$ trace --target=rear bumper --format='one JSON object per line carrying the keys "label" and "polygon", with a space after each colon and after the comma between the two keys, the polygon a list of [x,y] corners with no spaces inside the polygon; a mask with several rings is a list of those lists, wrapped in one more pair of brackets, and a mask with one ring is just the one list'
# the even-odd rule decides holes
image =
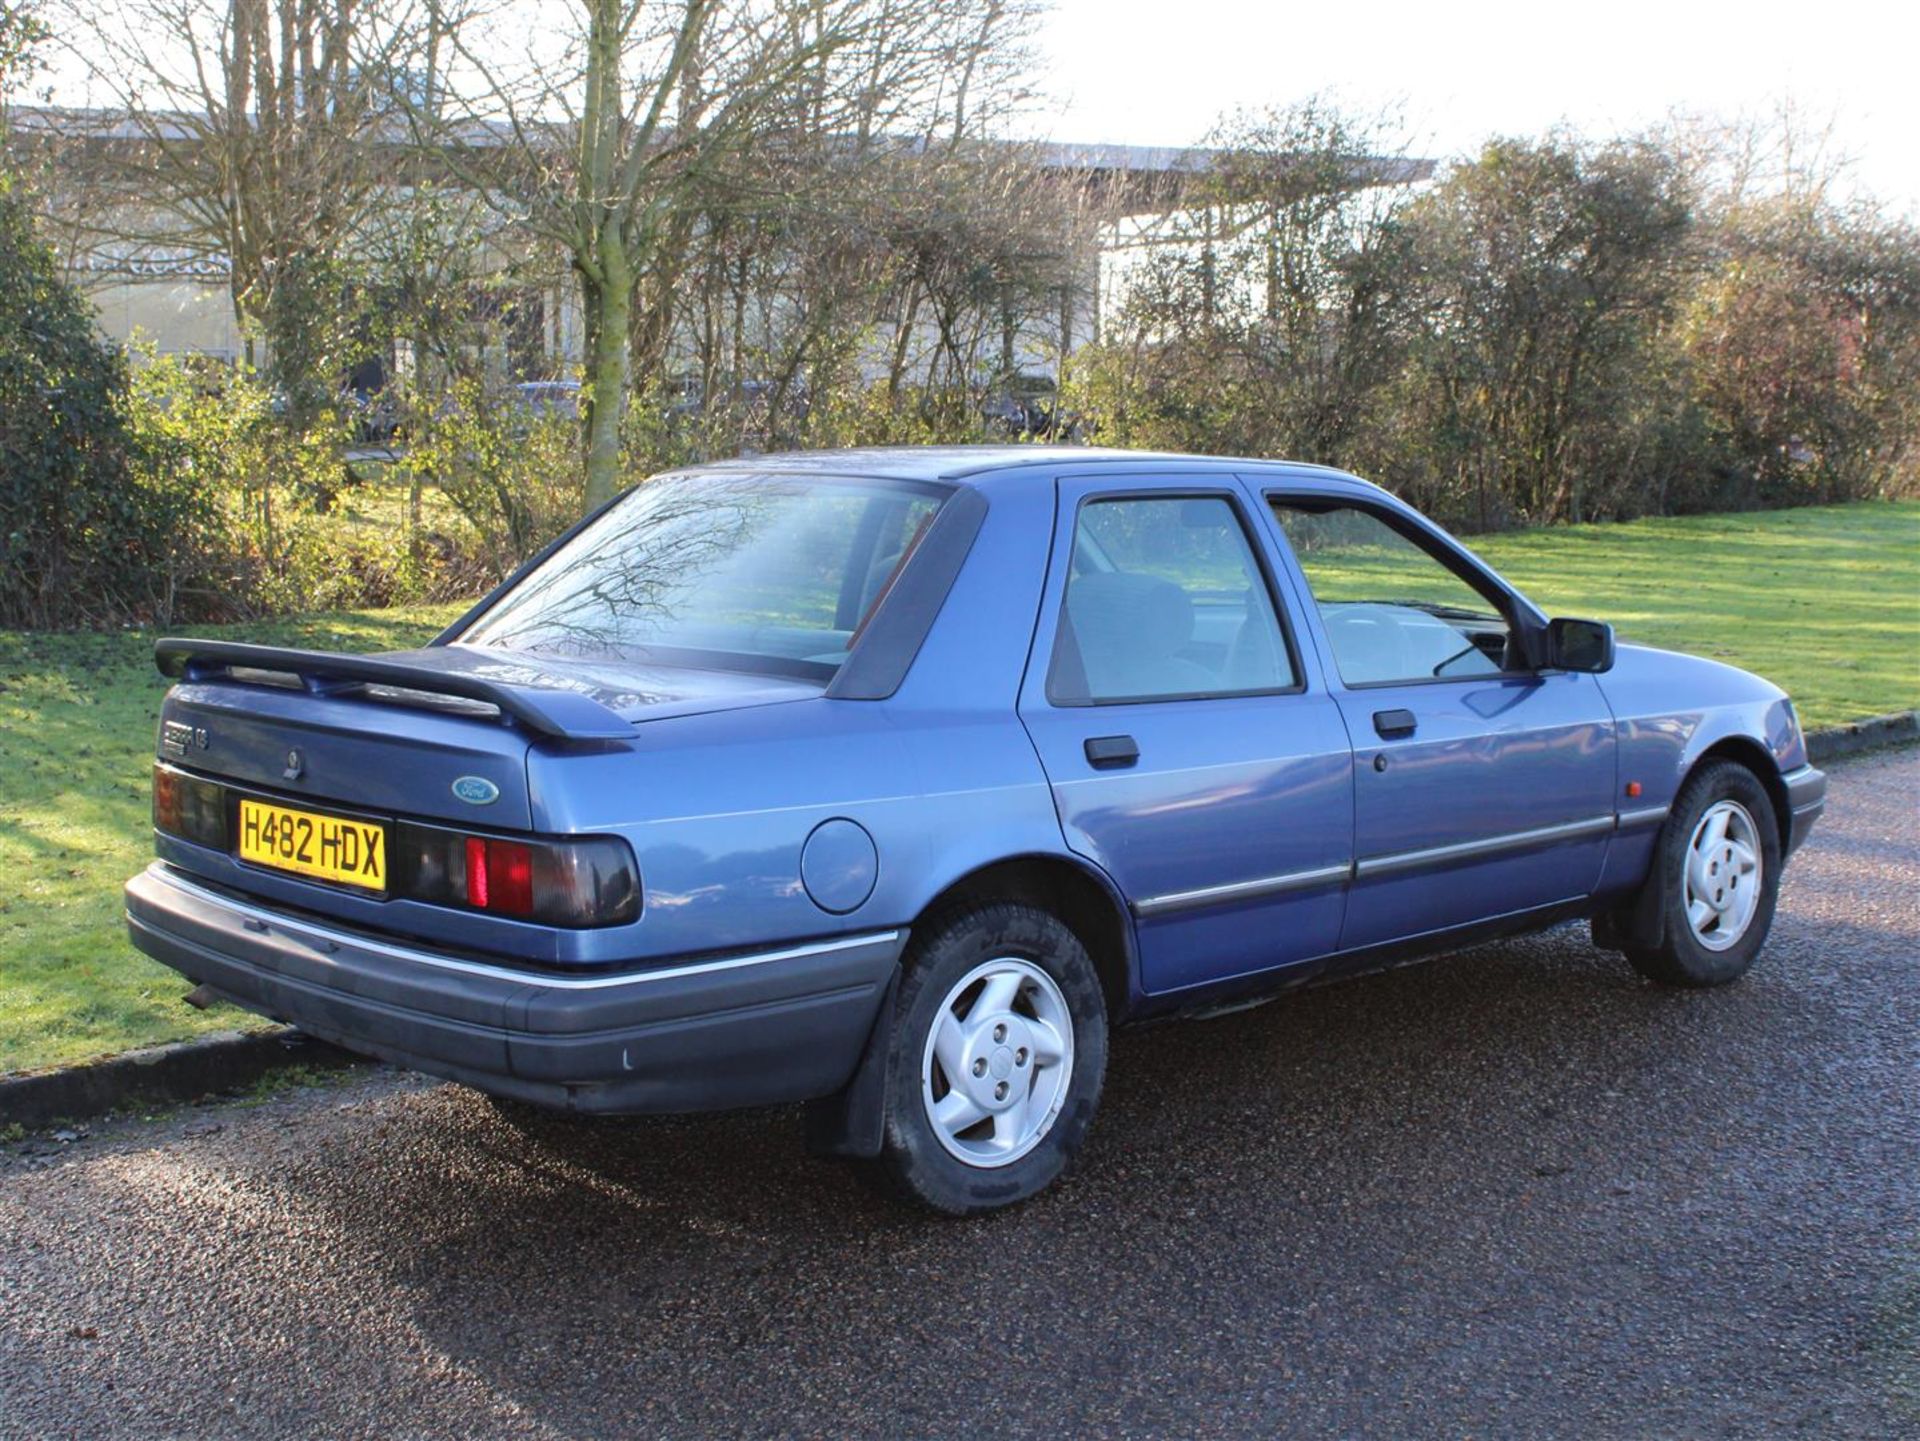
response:
{"label": "rear bumper", "polygon": [[1788,793],[1790,821],[1786,853],[1791,854],[1804,841],[1825,808],[1828,782],[1825,773],[1809,765],[1788,773],[1782,778]]}
{"label": "rear bumper", "polygon": [[659,964],[615,975],[551,977],[383,941],[236,901],[157,863],[126,885],[127,925],[136,948],[247,1009],[293,1024],[312,1035],[361,1053],[472,1084],[481,1089],[563,1109],[617,1113],[685,1111],[806,1100],[830,1094],[845,1085],[862,1053],[906,936],[901,930],[858,935],[744,955]]}

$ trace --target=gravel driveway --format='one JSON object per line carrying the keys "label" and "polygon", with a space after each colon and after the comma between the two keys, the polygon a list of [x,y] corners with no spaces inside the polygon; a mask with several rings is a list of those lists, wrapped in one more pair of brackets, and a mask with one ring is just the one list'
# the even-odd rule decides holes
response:
{"label": "gravel driveway", "polygon": [[1291,998],[1249,1013],[1122,1034],[1090,1151],[1069,1183],[1010,1214],[968,1224],[927,1219],[874,1197],[848,1169],[806,1160],[792,1111],[615,1123],[506,1118],[474,1093],[391,1071],[50,1142],[0,1147],[0,1434],[518,1435],[1194,1433],[1632,1436],[1920,1434],[1920,750],[1837,766],[1828,816],[1789,873],[1773,941],[1753,975],[1720,994],[1652,990],[1573,928]]}

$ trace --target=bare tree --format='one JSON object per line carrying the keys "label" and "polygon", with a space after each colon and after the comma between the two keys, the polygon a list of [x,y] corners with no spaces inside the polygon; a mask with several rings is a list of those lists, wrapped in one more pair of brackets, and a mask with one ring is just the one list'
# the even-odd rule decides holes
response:
{"label": "bare tree", "polygon": [[79,199],[62,217],[83,246],[104,246],[224,264],[231,303],[252,361],[256,339],[272,327],[278,303],[337,259],[368,214],[393,205],[392,177],[381,162],[397,135],[395,110],[408,86],[431,85],[435,53],[461,14],[433,0],[422,10],[405,0],[64,0],[54,33],[108,105],[67,116],[62,137],[73,163],[66,188]]}
{"label": "bare tree", "polygon": [[1183,186],[1179,205],[1129,234],[1136,253],[1116,289],[1107,352],[1088,359],[1105,370],[1107,391],[1134,395],[1158,419],[1157,443],[1249,453],[1281,453],[1327,463],[1354,463],[1356,446],[1397,374],[1402,356],[1404,298],[1412,269],[1405,245],[1405,220],[1416,183],[1432,165],[1408,156],[1395,113],[1352,115],[1322,97],[1289,106],[1233,115],[1217,126]]}
{"label": "bare tree", "polygon": [[[677,331],[702,330],[709,380],[729,370],[734,388],[744,379],[751,307],[761,340],[783,331],[781,355],[758,357],[789,388],[809,357],[845,353],[851,328],[873,322],[875,269],[873,246],[837,242],[827,217],[849,217],[855,197],[874,195],[874,164],[971,140],[1016,102],[1036,0],[574,0],[563,33],[526,23],[535,11],[510,8],[458,41],[472,99],[437,118],[436,145],[461,136],[450,161],[568,258],[581,301],[585,355],[584,443],[587,505],[596,505],[617,487],[622,427],[639,365],[659,367]],[[484,141],[500,153],[483,160],[476,148]]]}
{"label": "bare tree", "polygon": [[622,424],[631,390],[634,300],[643,279],[664,269],[692,193],[757,136],[760,118],[807,86],[809,68],[847,43],[866,18],[861,0],[577,0],[567,9],[572,28],[557,37],[541,25],[555,6],[507,8],[487,28],[461,36],[457,46],[471,82],[468,100],[436,116],[414,109],[426,137],[475,188],[515,213],[529,232],[561,248],[575,277],[582,309],[586,376],[584,416],[585,504],[595,507],[616,491]]}
{"label": "bare tree", "polygon": [[782,143],[738,156],[703,191],[670,285],[650,301],[655,314],[672,311],[672,349],[690,365],[674,406],[683,413],[698,399],[704,450],[846,435],[824,415],[804,425],[806,395],[826,399],[843,419],[849,405],[871,420],[877,414],[858,394],[869,375],[886,377],[884,410],[919,409],[934,395],[950,414],[937,432],[958,435],[985,376],[1010,369],[1015,340],[1058,342],[1062,295],[1091,250],[1077,177],[1039,167],[1033,147],[1008,144],[996,134],[1023,102],[1034,6],[986,0],[931,5],[885,0],[875,23],[831,59],[828,78],[812,89],[856,96],[854,111],[803,104],[770,116]]}

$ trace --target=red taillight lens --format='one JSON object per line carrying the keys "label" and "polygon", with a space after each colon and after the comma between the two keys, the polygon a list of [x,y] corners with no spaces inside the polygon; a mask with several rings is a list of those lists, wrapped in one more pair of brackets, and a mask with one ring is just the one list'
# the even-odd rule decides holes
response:
{"label": "red taillight lens", "polygon": [[487,841],[478,837],[468,837],[465,842],[466,899],[468,904],[483,909],[490,908],[490,889],[487,868]]}
{"label": "red taillight lens", "polygon": [[178,834],[181,823],[181,790],[178,773],[156,764],[153,771],[152,784],[152,815],[154,827],[163,831]]}
{"label": "red taillight lens", "polygon": [[462,906],[495,914],[571,927],[589,927],[624,923],[637,919],[641,908],[639,880],[628,843],[615,837],[523,841],[473,835],[404,823],[394,829],[395,894],[409,899]]}
{"label": "red taillight lens", "polygon": [[494,838],[467,837],[465,844],[467,903],[477,908],[518,916],[530,916],[535,912],[532,849],[526,844]]}
{"label": "red taillight lens", "polygon": [[488,865],[490,893],[493,908],[517,915],[531,915],[534,910],[533,864],[530,848],[523,844],[495,840],[488,843]]}

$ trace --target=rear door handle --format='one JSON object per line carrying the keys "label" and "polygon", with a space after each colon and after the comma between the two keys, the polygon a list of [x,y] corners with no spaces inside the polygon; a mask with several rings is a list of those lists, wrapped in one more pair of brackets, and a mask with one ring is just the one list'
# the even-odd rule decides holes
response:
{"label": "rear door handle", "polygon": [[1084,743],[1084,752],[1089,763],[1096,768],[1122,768],[1134,765],[1139,757],[1139,748],[1133,737],[1129,735],[1088,738]]}
{"label": "rear door handle", "polygon": [[1394,709],[1374,712],[1373,721],[1377,734],[1384,738],[1390,738],[1411,735],[1417,730],[1417,719],[1409,709]]}

